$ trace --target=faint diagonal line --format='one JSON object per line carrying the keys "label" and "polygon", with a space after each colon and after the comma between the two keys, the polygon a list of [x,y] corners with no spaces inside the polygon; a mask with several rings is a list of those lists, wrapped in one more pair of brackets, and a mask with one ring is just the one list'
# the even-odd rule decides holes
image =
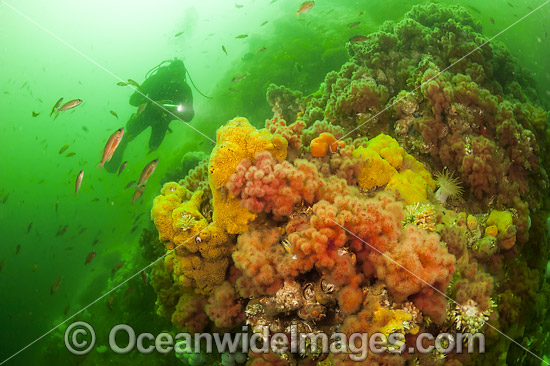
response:
{"label": "faint diagonal line", "polygon": [[[125,82],[123,79],[84,53],[45,27],[16,8],[2,0],[0,2],[51,36],[99,68],[111,76],[118,81]],[[215,144],[217,142],[190,124],[186,122],[160,104],[150,98],[132,85],[128,85],[136,92],[170,115],[174,117],[174,119],[183,122],[184,125],[190,128]]]}
{"label": "faint diagonal line", "polygon": [[1,366],[16,356],[54,331],[67,322],[83,312],[87,309],[119,288],[125,284],[129,281],[137,276],[143,271],[149,268],[162,259],[179,248],[181,246],[188,242],[189,240],[194,239],[202,232],[214,224],[214,221],[205,227],[196,234],[186,240],[172,249],[168,251],[163,255],[119,284],[77,312],[42,335],[0,363]]}
{"label": "faint diagonal line", "polygon": [[[334,223],[341,228],[354,237],[362,242],[382,256],[401,268],[443,296],[463,309],[463,306],[455,300],[451,298],[441,291],[433,286],[429,283],[399,263],[395,261],[395,260],[367,242],[334,220],[329,218],[328,220]],[[482,319],[483,322],[488,326],[530,354],[538,359],[546,365],[550,365],[550,363],[544,360],[539,356],[516,341],[489,323]]]}
{"label": "faint diagonal line", "polygon": [[[416,91],[424,85],[440,76],[441,74],[460,62],[508,30],[550,2],[550,0],[547,0],[542,4],[537,7],[522,17],[481,44],[468,53],[449,65],[444,69],[425,81],[415,88],[407,93],[408,94],[412,93]],[[367,120],[344,135],[331,144],[333,145],[337,144],[337,142],[342,140],[348,136],[392,107],[399,102],[404,101],[407,95],[397,99],[388,106]]]}

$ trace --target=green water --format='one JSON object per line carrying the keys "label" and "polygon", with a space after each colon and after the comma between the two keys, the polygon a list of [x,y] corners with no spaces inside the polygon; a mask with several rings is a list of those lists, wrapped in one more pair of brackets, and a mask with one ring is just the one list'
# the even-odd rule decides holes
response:
{"label": "green water", "polygon": [[[302,2],[286,0],[215,0],[107,1],[79,2],[60,0],[46,3],[34,0],[0,1],[0,175],[0,261],[3,265],[0,274],[0,363],[36,340],[40,339],[9,360],[7,365],[69,365],[122,364],[173,365],[182,364],[170,354],[114,356],[96,353],[81,357],[73,356],[63,347],[63,326],[38,339],[86,306],[90,306],[75,319],[94,319],[98,337],[104,344],[111,325],[124,322],[139,330],[156,333],[171,329],[171,324],[155,315],[155,292],[141,280],[139,273],[155,256],[139,243],[144,229],[155,230],[148,217],[154,197],[187,152],[210,153],[217,128],[234,116],[245,116],[258,128],[273,114],[264,94],[270,82],[310,94],[317,90],[327,72],[338,69],[347,59],[345,44],[350,37],[373,32],[386,20],[399,20],[414,4],[426,4],[430,1],[353,1],[319,0],[313,9],[299,18],[295,13]],[[193,88],[195,116],[190,125],[174,120],[159,150],[147,155],[148,129],[132,142],[124,154],[129,163],[120,176],[96,169],[108,136],[124,125],[136,108],[128,104],[132,89],[115,85],[129,78],[142,82],[147,71],[164,60],[176,57],[183,59],[193,81],[206,98]],[[505,44],[521,65],[535,77],[537,91],[547,110],[550,105],[550,5],[545,6],[496,38]],[[485,36],[493,37],[544,2],[540,1],[439,1],[443,4],[463,4],[483,26]],[[132,206],[133,188],[125,188],[130,181],[137,180],[145,164],[158,157],[159,166],[148,182],[142,197]],[[48,116],[58,98],[84,100],[80,106],[60,113],[56,120]],[[75,177],[81,169],[86,173],[77,197],[74,193]],[[139,274],[108,296],[94,301],[135,274]],[[250,75],[237,83],[230,80],[245,72]],[[88,265],[84,262],[91,251],[97,254]],[[62,281],[52,295],[52,286],[59,277]],[[113,275],[113,268],[123,260],[125,264]],[[64,235],[56,235],[64,226],[68,226]],[[60,155],[59,150],[68,143],[69,148]],[[358,21],[362,23],[351,29],[348,25]],[[106,301],[114,296],[111,310]],[[109,113],[115,110],[118,119]]]}

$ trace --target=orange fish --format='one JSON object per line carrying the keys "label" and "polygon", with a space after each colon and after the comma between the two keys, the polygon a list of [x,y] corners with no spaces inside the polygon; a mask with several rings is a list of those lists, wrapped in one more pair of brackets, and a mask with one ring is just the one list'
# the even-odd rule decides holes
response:
{"label": "orange fish", "polygon": [[96,255],[96,252],[90,252],[87,257],[85,261],[85,265],[89,264],[93,259]]}
{"label": "orange fish", "polygon": [[134,204],[134,202],[140,198],[143,193],[144,189],[145,189],[145,185],[142,185],[137,187],[135,192],[133,196],[132,204]]}
{"label": "orange fish", "polygon": [[78,175],[76,179],[75,186],[75,196],[76,196],[81,186],[83,178],[84,172],[85,171],[81,170]]}
{"label": "orange fish", "polygon": [[159,159],[155,159],[147,164],[144,168],[141,174],[138,182],[138,186],[141,186],[146,184],[150,176],[152,175],[156,168],[158,164]]}
{"label": "orange fish", "polygon": [[109,161],[112,157],[122,138],[124,133],[124,128],[120,128],[111,135],[106,144],[104,149],[103,156],[101,161],[98,165],[98,168],[102,169],[105,163]]}
{"label": "orange fish", "polygon": [[75,107],[79,105],[83,102],[81,99],[75,99],[67,102],[58,108],[57,111],[63,111],[74,108]]}
{"label": "orange fish", "polygon": [[312,8],[314,7],[315,3],[314,1],[305,1],[301,6],[299,10],[295,13],[298,15],[299,15],[308,11]]}
{"label": "orange fish", "polygon": [[54,294],[57,290],[61,282],[62,278],[63,277],[59,277],[52,285],[51,290],[51,294]]}
{"label": "orange fish", "polygon": [[359,35],[358,35],[351,37],[349,40],[350,43],[358,43],[363,42],[369,39],[367,36]]}
{"label": "orange fish", "polygon": [[142,269],[141,274],[142,280],[145,285],[147,285],[147,275],[144,269],[143,271]]}

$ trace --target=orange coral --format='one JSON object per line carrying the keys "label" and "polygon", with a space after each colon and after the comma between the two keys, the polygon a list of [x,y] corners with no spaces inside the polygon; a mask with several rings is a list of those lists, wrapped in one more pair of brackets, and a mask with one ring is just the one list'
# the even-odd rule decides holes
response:
{"label": "orange coral", "polygon": [[316,138],[311,141],[310,150],[313,157],[323,157],[329,152],[334,153],[340,148],[345,146],[345,143],[342,141],[338,141],[333,135],[329,133],[323,132],[320,136]]}
{"label": "orange coral", "polygon": [[239,236],[236,250],[233,254],[233,258],[235,265],[243,274],[237,281],[237,288],[241,296],[247,297],[267,294],[274,295],[283,285],[284,279],[291,277],[290,257],[279,242],[281,240],[280,233],[275,229],[270,230],[252,231]]}
{"label": "orange coral", "polygon": [[172,323],[174,323],[178,329],[183,329],[189,332],[194,333],[202,331],[208,323],[208,318],[204,310],[204,306],[206,302],[206,298],[191,292],[185,292],[180,298],[175,311],[172,315]]}
{"label": "orange coral", "polygon": [[427,232],[413,225],[407,225],[399,243],[388,251],[381,262],[376,268],[378,277],[385,281],[389,290],[396,299],[400,301],[405,300],[408,296],[418,293],[422,290],[434,287],[444,293],[454,271],[455,259],[454,255],[449,254],[445,246],[441,243],[437,234]]}
{"label": "orange coral", "polygon": [[229,328],[238,324],[245,318],[242,304],[237,301],[237,296],[231,284],[226,281],[222,285],[215,289],[212,296],[208,299],[208,303],[205,308],[205,310],[209,318],[214,322],[217,327],[224,328]]}

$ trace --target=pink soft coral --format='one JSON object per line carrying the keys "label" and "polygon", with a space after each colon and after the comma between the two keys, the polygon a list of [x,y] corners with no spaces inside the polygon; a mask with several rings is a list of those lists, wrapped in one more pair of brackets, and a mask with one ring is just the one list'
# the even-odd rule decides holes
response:
{"label": "pink soft coral", "polygon": [[245,158],[237,167],[237,172],[232,175],[227,185],[230,193],[241,198],[243,206],[252,212],[271,212],[277,216],[290,216],[296,206],[303,201],[310,204],[314,202],[316,193],[323,182],[313,165],[303,160],[296,160],[294,165],[286,161],[279,162],[268,152],[263,152],[256,155],[254,164]]}
{"label": "pink soft coral", "polygon": [[212,295],[208,300],[208,303],[205,308],[208,317],[214,322],[217,327],[224,328],[230,328],[240,323],[245,317],[242,304],[237,301],[237,296],[233,287],[230,283],[226,281],[221,285],[215,289]]}
{"label": "pink soft coral", "polygon": [[302,131],[306,125],[304,121],[298,120],[288,126],[286,121],[280,117],[276,115],[270,120],[266,120],[265,124],[266,128],[273,134],[278,134],[285,138],[288,142],[288,148],[291,149],[298,150],[302,145]]}
{"label": "pink soft coral", "polygon": [[[332,201],[321,200],[312,207],[312,213],[307,220],[299,216],[292,219],[287,226],[288,239],[292,246],[292,252],[296,257],[300,271],[306,272],[315,267],[321,270],[332,270],[338,262],[344,246],[348,246],[351,251],[355,253],[364,273],[369,277],[373,272],[373,261],[383,252],[389,249],[391,243],[397,239],[401,230],[401,221],[403,217],[403,206],[387,194],[378,194],[375,198],[367,199],[360,197],[338,195],[340,188],[333,191],[324,191],[321,196]],[[332,182],[338,185],[338,179]]]}
{"label": "pink soft coral", "polygon": [[398,243],[386,252],[380,264],[376,269],[378,278],[384,280],[389,290],[397,300],[404,301],[408,296],[418,293],[422,290],[434,288],[444,293],[454,271],[455,257],[447,251],[446,247],[441,243],[437,234],[427,232],[413,225],[408,225]]}
{"label": "pink soft coral", "polygon": [[172,315],[172,323],[179,329],[184,329],[185,331],[193,333],[202,331],[208,323],[208,318],[204,310],[204,307],[206,303],[206,297],[192,293],[188,293],[186,292],[180,297],[174,313]]}
{"label": "pink soft coral", "polygon": [[262,295],[274,295],[277,290],[281,288],[285,279],[292,276],[291,258],[285,251],[283,247],[280,243],[281,237],[279,233],[276,229],[257,231],[245,233],[239,236],[236,249],[232,256],[235,263],[235,267],[242,271],[242,275],[237,281],[237,288],[241,296],[246,297]]}

